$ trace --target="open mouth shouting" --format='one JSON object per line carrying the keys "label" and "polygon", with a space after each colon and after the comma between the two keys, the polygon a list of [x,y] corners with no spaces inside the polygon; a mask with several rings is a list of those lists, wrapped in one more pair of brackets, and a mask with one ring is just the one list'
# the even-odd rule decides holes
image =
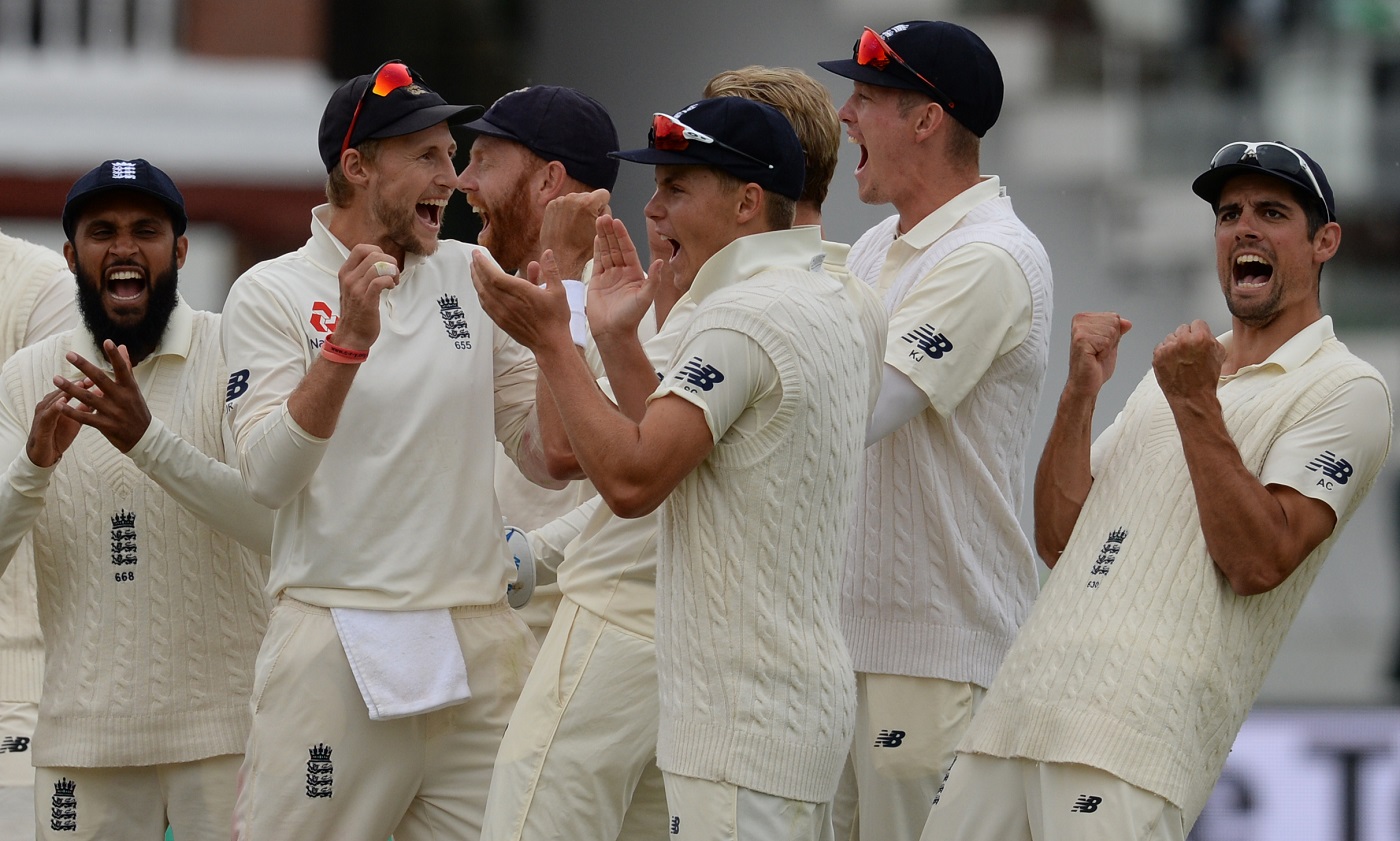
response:
{"label": "open mouth shouting", "polygon": [[444,211],[448,201],[446,197],[420,200],[415,206],[416,215],[423,224],[435,232],[440,230]]}
{"label": "open mouth shouting", "polygon": [[125,264],[108,267],[104,277],[104,293],[116,305],[128,305],[139,303],[146,294],[148,286],[146,272],[138,266]]}
{"label": "open mouth shouting", "polygon": [[1234,286],[1239,289],[1254,289],[1266,286],[1272,277],[1274,267],[1263,257],[1257,254],[1247,253],[1237,255],[1232,266],[1232,277]]}

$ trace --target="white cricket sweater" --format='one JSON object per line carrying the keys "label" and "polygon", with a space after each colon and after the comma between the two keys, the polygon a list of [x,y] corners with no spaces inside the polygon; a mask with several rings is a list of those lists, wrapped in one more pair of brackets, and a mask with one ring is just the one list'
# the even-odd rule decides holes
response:
{"label": "white cricket sweater", "polygon": [[[820,266],[820,239],[814,230],[798,230],[741,237],[710,259],[700,272],[721,271],[720,288],[701,297],[675,361],[683,359],[689,339],[709,329],[735,330],[752,338],[774,362],[783,393],[778,407],[766,424],[742,438],[726,431],[707,458],[671,494],[663,506],[657,586],[657,645],[661,711],[657,764],[666,772],[724,782],[781,797],[811,802],[831,800],[848,751],[854,724],[854,676],[839,625],[839,580],[871,393],[876,386],[884,337],[864,334],[856,305],[835,278],[808,268]],[[703,278],[698,277],[690,292],[699,297]]]}
{"label": "white cricket sweater", "polygon": [[[219,478],[202,486],[211,506],[234,512],[255,509],[241,494],[241,482],[231,468],[222,421],[227,375],[219,345],[217,314],[192,312],[181,303],[157,352],[136,367],[137,375],[153,418],[152,427],[127,457],[93,429],[85,427],[51,471],[32,466],[21,449],[5,478],[27,502],[38,573],[40,615],[46,648],[46,665],[35,740],[36,766],[110,767],[174,763],[243,752],[248,732],[254,660],[266,624],[265,560],[197,518],[137,467],[137,457],[175,464],[165,473],[210,473],[214,462],[222,463]],[[3,369],[3,387],[9,411],[32,406],[52,388],[54,374],[77,375],[63,357],[71,348],[93,359],[91,338],[73,330],[19,351]],[[247,525],[264,545],[270,536],[271,514],[258,508],[256,516],[230,516],[230,532]],[[182,448],[192,459],[169,455]]]}
{"label": "white cricket sweater", "polygon": [[[43,641],[38,619],[36,581],[30,544],[25,540],[0,579],[0,701],[34,703],[39,700],[43,677]],[[64,259],[52,250],[0,233],[0,345],[0,365],[24,345],[30,318],[42,289],[57,272],[68,271]]]}
{"label": "white cricket sweater", "polygon": [[[1278,649],[1326,555],[1376,476],[1354,476],[1362,485],[1338,519],[1335,530],[1279,587],[1260,595],[1238,596],[1208,555],[1177,426],[1151,370],[1123,408],[1121,437],[1104,457],[1069,542],[960,746],[961,751],[1086,765],[1104,770],[1179,806],[1192,822],[1201,811]],[[1227,427],[1247,468],[1257,476],[1274,441],[1345,381],[1380,375],[1331,337],[1303,364],[1288,371],[1237,377],[1218,391]]]}
{"label": "white cricket sweater", "polygon": [[[1028,613],[1038,588],[1037,562],[1017,517],[1024,494],[1025,454],[1048,360],[1052,286],[1048,259],[1037,237],[1016,217],[1009,199],[992,188],[990,197],[977,203],[903,270],[884,298],[892,314],[913,286],[931,274],[942,260],[964,246],[986,244],[1008,252],[1023,273],[1034,303],[1029,333],[1021,343],[995,359],[976,385],[947,417],[930,408],[865,451],[863,493],[857,505],[842,592],[842,623],[857,671],[938,678],[987,686]],[[847,264],[854,275],[874,284],[897,233],[897,215],[867,231],[851,249]],[[974,199],[985,181],[959,198]]]}

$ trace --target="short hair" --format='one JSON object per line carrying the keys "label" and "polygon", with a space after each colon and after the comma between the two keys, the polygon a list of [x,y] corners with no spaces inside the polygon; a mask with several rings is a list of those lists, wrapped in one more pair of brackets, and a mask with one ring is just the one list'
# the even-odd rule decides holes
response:
{"label": "short hair", "polygon": [[[349,205],[353,196],[353,189],[344,174],[341,163],[337,161],[336,166],[329,171],[325,189],[328,200],[334,208],[343,208]],[[377,160],[381,147],[379,139],[366,139],[357,144],[354,148],[358,150],[363,160],[371,164]]]}
{"label": "short hair", "polygon": [[[813,203],[819,208],[827,197],[829,185],[835,173],[840,143],[840,122],[828,90],[804,71],[795,68],[752,65],[740,69],[724,71],[715,76],[705,85],[703,98],[736,96],[768,104],[782,113],[793,126],[804,152],[806,172],[800,200]],[[777,196],[768,190],[769,198]]]}
{"label": "short hair", "polygon": [[[953,118],[949,120],[949,131],[947,140],[946,151],[950,160],[960,165],[977,167],[980,163],[980,138],[957,119]],[[907,116],[912,109],[937,101],[922,92],[901,89],[898,93],[897,108],[901,117]]]}
{"label": "short hair", "polygon": [[[792,228],[796,215],[796,200],[763,187],[764,220],[771,231],[784,231]],[[704,165],[722,185],[733,191],[740,190],[750,182],[715,166]]]}

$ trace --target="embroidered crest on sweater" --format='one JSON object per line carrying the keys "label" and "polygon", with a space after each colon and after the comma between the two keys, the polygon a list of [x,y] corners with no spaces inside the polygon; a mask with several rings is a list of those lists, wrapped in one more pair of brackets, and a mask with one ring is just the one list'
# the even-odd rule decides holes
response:
{"label": "embroidered crest on sweater", "polygon": [[311,798],[332,798],[333,778],[333,767],[331,759],[332,749],[323,743],[319,743],[309,749],[309,758],[307,762],[306,785],[306,795]]}
{"label": "embroidered crest on sweater", "polygon": [[466,316],[460,307],[458,297],[451,295],[445,295],[437,299],[440,312],[448,337],[454,340],[454,346],[458,349],[471,349],[471,336],[467,323]]}
{"label": "embroidered crest on sweater", "polygon": [[76,832],[78,828],[77,801],[75,792],[76,783],[64,777],[55,782],[53,795],[51,799],[50,830],[57,832]]}
{"label": "embroidered crest on sweater", "polygon": [[[138,562],[138,549],[136,525],[136,514],[123,509],[111,518],[111,548],[112,564],[120,566],[133,565]],[[115,573],[115,580],[119,582],[134,580],[134,570],[122,570]]]}
{"label": "embroidered crest on sweater", "polygon": [[1116,560],[1128,533],[1126,529],[1120,528],[1111,531],[1101,548],[1097,558],[1091,570],[1091,575],[1096,577],[1090,579],[1087,585],[1089,589],[1097,589],[1102,582],[1103,576],[1107,576]]}

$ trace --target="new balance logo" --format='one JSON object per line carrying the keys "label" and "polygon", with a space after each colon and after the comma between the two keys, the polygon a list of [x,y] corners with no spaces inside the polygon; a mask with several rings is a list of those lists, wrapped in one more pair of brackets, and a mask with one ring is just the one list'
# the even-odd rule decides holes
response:
{"label": "new balance logo", "polygon": [[50,829],[56,832],[76,832],[78,828],[77,802],[75,792],[77,784],[66,778],[62,778],[54,783],[54,792],[51,798]]}
{"label": "new balance logo", "polygon": [[1318,485],[1330,490],[1332,486],[1327,480],[1334,482],[1339,485],[1346,485],[1354,472],[1354,467],[1347,461],[1329,450],[1322,453],[1309,462],[1306,466],[1310,471],[1322,473],[1327,479],[1319,480]]}
{"label": "new balance logo", "polygon": [[226,403],[231,402],[239,397],[248,390],[248,382],[250,375],[249,369],[242,369],[231,374],[226,388]]}
{"label": "new balance logo", "polygon": [[1089,795],[1081,795],[1076,800],[1071,810],[1072,813],[1092,813],[1096,812],[1103,799],[1101,797]]}
{"label": "new balance logo", "polygon": [[670,822],[670,835],[679,835],[680,820],[679,816],[672,815]]}
{"label": "new balance logo", "polygon": [[903,335],[901,339],[907,343],[914,344],[919,349],[910,351],[910,358],[916,361],[921,361],[925,358],[939,359],[953,349],[953,343],[943,334],[937,332],[937,328],[930,324],[926,324]]}
{"label": "new balance logo", "polygon": [[901,746],[906,735],[906,731],[886,729],[880,731],[874,742],[874,747],[889,748],[896,748]]}
{"label": "new balance logo", "polygon": [[136,180],[136,166],[134,162],[120,161],[114,161],[111,165],[111,176],[114,179],[131,180]]}
{"label": "new balance logo", "polygon": [[332,749],[328,746],[322,743],[309,748],[309,758],[307,762],[306,783],[306,795],[310,798],[332,798],[333,780],[333,767],[331,759]]}
{"label": "new balance logo", "polygon": [[[675,379],[682,380],[706,392],[710,391],[725,379],[723,373],[711,365],[705,363],[700,357],[696,355],[683,366],[682,370],[675,375]],[[695,390],[688,388],[689,392]]]}
{"label": "new balance logo", "polygon": [[7,736],[0,740],[0,753],[21,753],[26,752],[29,748],[30,738],[21,736]]}

